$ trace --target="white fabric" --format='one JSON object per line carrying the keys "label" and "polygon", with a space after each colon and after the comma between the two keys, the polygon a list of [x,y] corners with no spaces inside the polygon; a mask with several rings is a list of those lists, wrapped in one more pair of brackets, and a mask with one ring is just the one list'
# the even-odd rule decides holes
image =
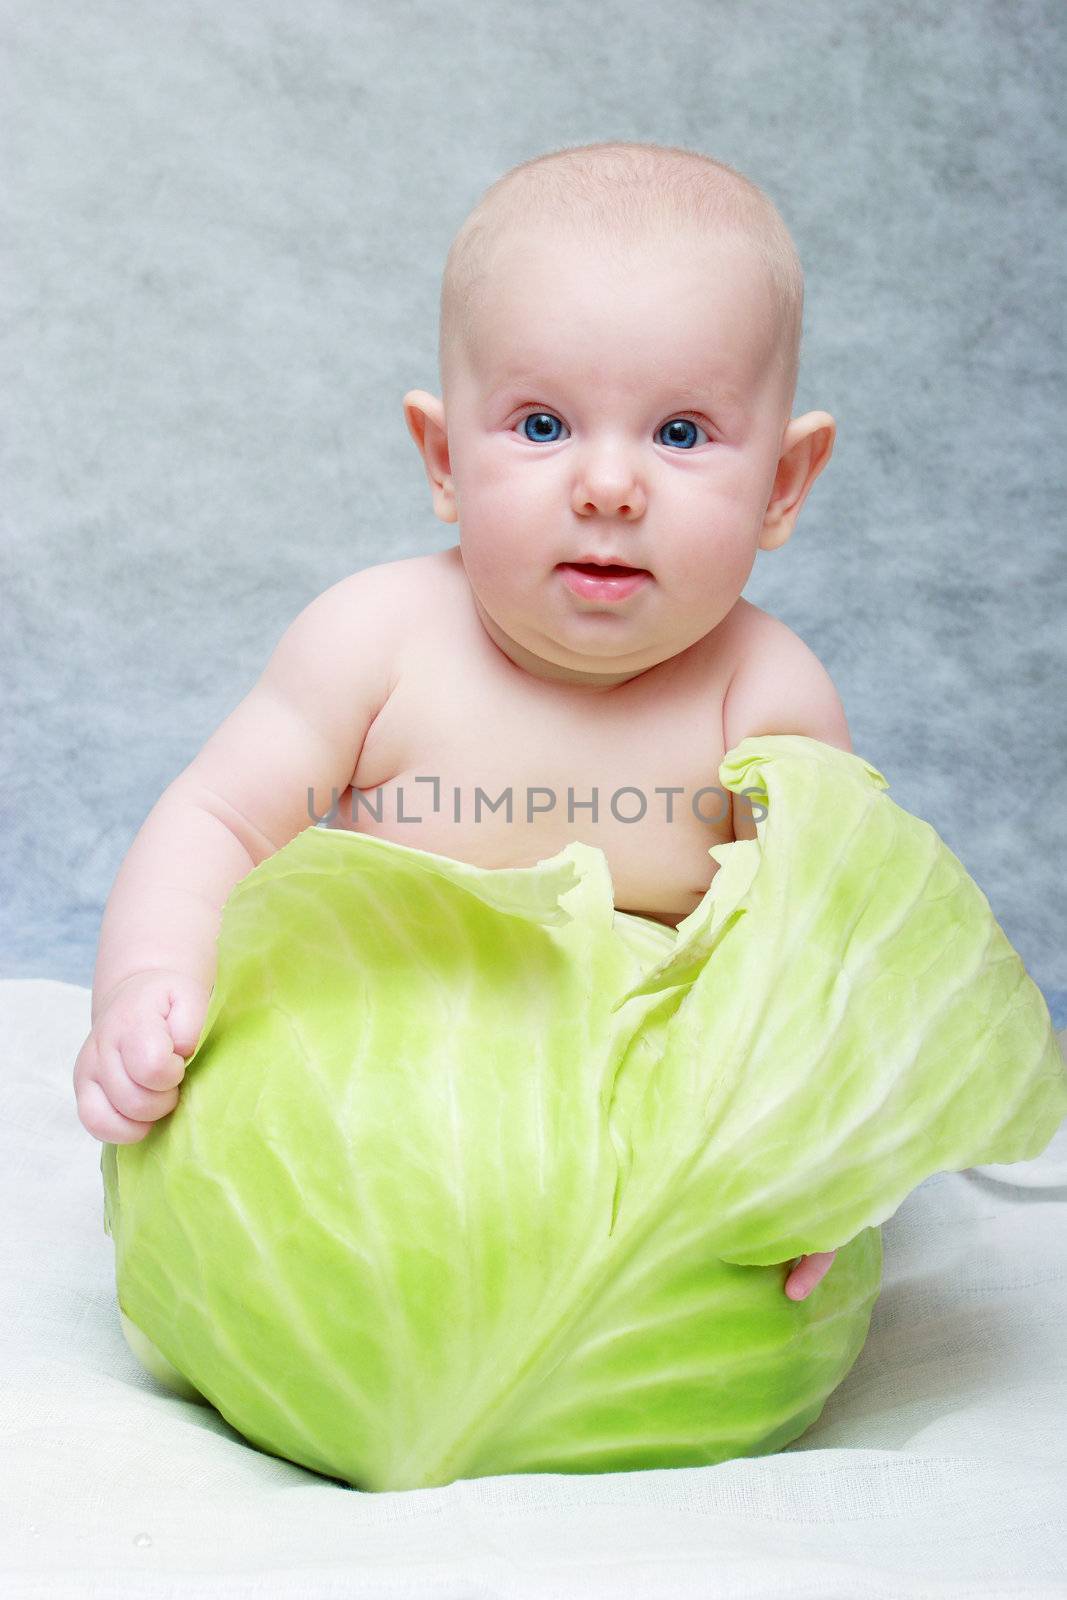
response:
{"label": "white fabric", "polygon": [[933,1176],[884,1224],[884,1286],[861,1357],[814,1427],[783,1453],[706,1468],[588,1476],[536,1475],[474,1480],[408,1493],[361,1494],[253,1449],[212,1410],[168,1395],[139,1366],[119,1331],[111,1242],[103,1231],[99,1144],[76,1121],[72,1062],[89,1026],[89,990],[45,979],[0,982],[2,1189],[2,1451],[0,1455],[0,1594],[31,1597],[315,1597],[320,1600],[423,1596],[452,1600],[516,1597],[833,1597],[1067,1596],[1067,1124],[1044,1154],[1028,1164]]}

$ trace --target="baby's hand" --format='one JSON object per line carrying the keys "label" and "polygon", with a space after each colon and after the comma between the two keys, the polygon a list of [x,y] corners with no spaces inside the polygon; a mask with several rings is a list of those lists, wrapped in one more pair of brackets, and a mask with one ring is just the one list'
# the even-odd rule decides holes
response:
{"label": "baby's hand", "polygon": [[186,1060],[196,1048],[210,998],[201,983],[180,972],[153,969],[130,975],[109,995],[77,1057],[73,1076],[79,1120],[96,1139],[116,1144],[131,1144],[144,1138],[158,1120],[169,1114],[177,1103]]}
{"label": "baby's hand", "polygon": [[785,1292],[788,1297],[796,1301],[803,1300],[824,1277],[828,1273],[837,1253],[836,1251],[817,1253],[801,1257],[786,1280]]}

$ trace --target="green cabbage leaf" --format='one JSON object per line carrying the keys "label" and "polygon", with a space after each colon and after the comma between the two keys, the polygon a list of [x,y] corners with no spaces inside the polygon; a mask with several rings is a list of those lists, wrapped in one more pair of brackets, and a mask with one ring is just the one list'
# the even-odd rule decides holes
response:
{"label": "green cabbage leaf", "polygon": [[[747,738],[725,756],[719,782],[758,803],[757,838],[710,848],[718,868],[699,906],[674,929],[616,909],[605,855],[577,841],[532,867],[486,869],[355,832],[311,827],[237,883],[223,909],[215,989],[175,1110],[139,1144],[103,1147],[101,1163],[123,1329],[142,1362],[176,1393],[204,1398],[254,1446],[362,1489],[395,1491],[508,1472],[593,1472],[696,1465],[779,1450],[810,1427],[861,1351],[881,1282],[880,1226],[930,1174],[1039,1155],[1067,1113],[1067,1079],[1046,1004],[973,880],[931,826],[891,801],[884,776],[859,756],[798,735]],[[833,1249],[838,1259],[806,1301],[789,1301],[783,1283],[797,1256]]]}

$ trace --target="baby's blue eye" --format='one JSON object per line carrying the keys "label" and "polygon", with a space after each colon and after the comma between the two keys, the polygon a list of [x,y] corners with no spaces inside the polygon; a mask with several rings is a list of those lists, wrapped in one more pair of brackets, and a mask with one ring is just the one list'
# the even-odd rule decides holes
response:
{"label": "baby's blue eye", "polygon": [[526,437],[534,441],[547,442],[555,442],[560,436],[551,432],[552,427],[557,425],[562,426],[559,419],[552,414],[544,412],[530,414],[526,417],[523,424]]}
{"label": "baby's blue eye", "polygon": [[[676,418],[663,425],[659,431],[660,442],[685,449],[691,449],[699,441],[695,435],[702,434],[707,439],[706,432],[690,419]],[[557,442],[562,435],[556,430],[565,427],[556,415],[546,412],[528,414],[521,423],[526,438],[534,442]]]}
{"label": "baby's blue eye", "polygon": [[691,420],[686,418],[676,418],[666,424],[659,430],[661,435],[669,435],[661,441],[666,444],[677,445],[689,450],[697,440],[691,436],[691,430],[699,434],[705,431]]}

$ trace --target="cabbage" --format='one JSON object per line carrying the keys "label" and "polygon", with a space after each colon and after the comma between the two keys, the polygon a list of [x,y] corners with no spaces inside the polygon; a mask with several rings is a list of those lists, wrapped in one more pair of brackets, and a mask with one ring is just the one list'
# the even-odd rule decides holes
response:
{"label": "cabbage", "polygon": [[[975,884],[934,830],[889,800],[885,777],[860,757],[798,735],[748,738],[725,756],[718,779],[765,809],[755,838],[710,848],[719,869],[701,903],[675,930],[616,909],[604,853],[576,841],[533,867],[489,870],[355,832],[310,828],[236,884],[222,913],[215,988],[177,1108],[139,1144],[104,1147],[105,1226],[113,1239],[122,1324],[143,1363],[179,1393],[201,1395],[254,1446],[365,1490],[401,1490],[499,1473],[611,1471],[697,1465],[776,1451],[806,1431],[861,1352],[881,1282],[880,1225],[929,1174],[1037,1156],[1067,1113],[1065,1072],[1045,1002]],[[783,1262],[836,1248],[836,1263],[806,1301],[787,1299]]]}

